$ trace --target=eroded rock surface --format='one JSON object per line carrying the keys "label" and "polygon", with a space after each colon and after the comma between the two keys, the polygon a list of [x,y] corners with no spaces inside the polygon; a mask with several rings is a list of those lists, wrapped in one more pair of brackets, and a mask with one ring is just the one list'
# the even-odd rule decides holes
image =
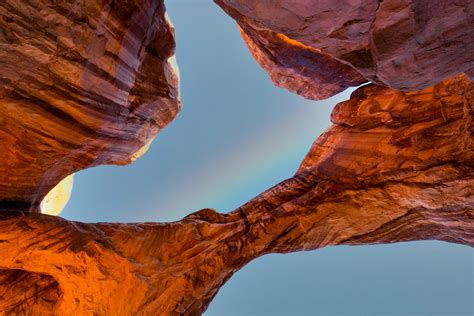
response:
{"label": "eroded rock surface", "polygon": [[[197,315],[204,311],[221,286],[240,268],[256,257],[273,252],[281,253],[315,249],[331,245],[373,244],[426,239],[434,239],[474,246],[474,178],[473,125],[474,85],[463,75],[418,92],[402,92],[370,84],[356,90],[349,101],[338,104],[332,114],[333,126],[316,140],[294,177],[280,183],[229,214],[221,214],[209,209],[202,210],[174,223],[110,224],[85,224],[34,213],[0,212],[0,278],[8,278],[15,274],[23,275],[14,288],[0,282],[0,305],[4,311],[18,311],[29,309],[66,315],[81,314],[118,315],[138,314],[153,315]],[[41,281],[38,291],[40,299],[33,299],[21,289],[35,282]]]}
{"label": "eroded rock surface", "polygon": [[3,315],[53,315],[56,303],[61,293],[59,286],[55,279],[49,275],[40,273],[35,273],[22,270],[12,269],[0,269],[0,313]]}
{"label": "eroded rock surface", "polygon": [[173,65],[175,43],[173,30],[165,16],[163,1],[72,1],[27,1],[7,0],[0,2],[0,142],[0,209],[8,209],[37,211],[43,198],[61,179],[81,169],[102,164],[128,164],[134,157],[134,153],[151,140],[179,112],[178,78]]}
{"label": "eroded rock surface", "polygon": [[313,48],[287,38],[285,35],[263,30],[258,31],[242,23],[241,28],[241,34],[245,42],[256,61],[267,71],[274,84],[312,100],[319,100],[327,98],[339,93],[349,87],[357,86],[367,81],[356,70]]}
{"label": "eroded rock surface", "polygon": [[[306,0],[213,0],[246,29],[257,30],[259,35],[244,37],[247,43],[255,41],[260,43],[257,52],[251,47],[252,53],[261,64],[260,59],[272,57],[296,72],[303,61],[297,57],[301,50],[288,54],[285,53],[294,49],[295,43],[318,51],[354,68],[368,80],[381,85],[403,90],[423,89],[474,67],[474,1],[469,0],[451,1],[407,0],[343,0],[339,1],[327,0],[318,1]],[[293,81],[290,70],[276,74],[263,65],[275,82]],[[294,42],[279,43],[279,49],[275,49],[273,39],[274,33],[281,34]],[[320,58],[315,61],[310,58],[305,60],[308,64],[307,68],[317,71],[324,63]],[[295,66],[291,65],[294,57],[299,61]],[[288,88],[293,91],[292,84],[288,84]],[[300,75],[303,81],[306,75]],[[328,89],[321,85],[323,91]]]}

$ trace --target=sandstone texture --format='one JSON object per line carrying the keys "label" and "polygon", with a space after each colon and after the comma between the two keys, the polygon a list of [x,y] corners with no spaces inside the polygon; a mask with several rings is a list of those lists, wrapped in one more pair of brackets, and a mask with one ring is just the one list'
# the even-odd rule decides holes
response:
{"label": "sandstone texture", "polygon": [[174,64],[174,30],[166,19],[163,1],[120,0],[112,1],[99,0],[29,1],[5,0],[0,3],[0,210],[38,211],[43,197],[65,177],[79,170],[101,164],[126,164],[166,125],[175,117],[179,110],[178,77]]}
{"label": "sandstone texture", "polygon": [[221,214],[209,209],[204,209],[174,223],[121,224],[117,223],[87,224],[67,221],[58,217],[24,212],[0,212],[0,280],[7,280],[0,283],[0,309],[6,314],[24,313],[70,315],[92,314],[106,315],[199,315],[204,311],[221,286],[238,270],[248,262],[264,254],[311,250],[331,245],[349,245],[387,243],[415,240],[441,240],[474,246],[474,176],[473,125],[474,85],[463,74],[418,92],[403,92],[371,84],[358,88],[348,100],[337,105],[332,114],[333,125],[317,139],[295,175],[266,191],[231,213]]}
{"label": "sandstone texture", "polygon": [[250,51],[255,59],[268,73],[274,84],[278,86],[303,96],[308,99],[319,100],[327,98],[339,93],[349,87],[356,86],[368,81],[357,72],[357,71],[329,56],[321,53],[317,50],[313,48],[292,40],[281,34],[263,30],[257,31],[242,23],[241,30],[242,36]]}
{"label": "sandstone texture", "polygon": [[[411,0],[343,0],[339,1],[327,0],[316,1],[310,0],[213,0],[220,6],[246,31],[244,38],[252,53],[260,64],[269,72],[272,79],[277,84],[308,97],[308,93],[303,87],[309,85],[308,80],[316,88],[320,82],[321,96],[314,92],[312,98],[320,98],[330,94],[331,89],[336,93],[345,86],[353,85],[356,77],[347,67],[336,65],[343,63],[358,71],[362,76],[374,83],[402,90],[410,90],[426,88],[446,79],[468,70],[474,66],[474,1],[468,0],[451,1]],[[326,78],[325,69],[339,68],[340,77]],[[275,42],[275,34],[291,40],[283,42]],[[340,88],[327,88],[331,84],[335,85],[340,84]],[[320,71],[320,77],[308,74]],[[323,57],[314,57],[316,52],[321,53]],[[270,63],[276,64],[277,68],[267,65]],[[295,73],[300,73],[297,79],[293,78]],[[308,77],[318,78],[312,82]]]}
{"label": "sandstone texture", "polygon": [[24,1],[0,1],[0,315],[199,315],[204,311],[223,284],[237,271],[252,260],[265,254],[312,250],[327,246],[387,243],[416,240],[438,240],[474,246],[474,152],[473,148],[474,66],[474,2],[469,0],[447,1],[411,0],[320,0],[214,0],[235,19],[253,56],[277,85],[311,99],[325,99],[349,87],[372,81],[354,92],[349,100],[336,105],[331,116],[333,125],[316,140],[294,176],[274,186],[227,215],[206,208],[174,223],[81,223],[39,213],[43,208],[56,215],[70,196],[73,172],[101,164],[126,164],[142,156],[158,132],[176,116],[180,108],[178,74],[174,59],[174,32],[161,1],[142,0]]}

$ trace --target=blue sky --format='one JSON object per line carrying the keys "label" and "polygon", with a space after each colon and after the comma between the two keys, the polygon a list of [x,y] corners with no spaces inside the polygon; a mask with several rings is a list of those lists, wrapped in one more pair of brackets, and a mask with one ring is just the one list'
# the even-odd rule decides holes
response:
{"label": "blue sky", "polygon": [[[178,220],[196,210],[207,207],[223,212],[231,211],[266,189],[293,175],[315,138],[329,126],[329,113],[336,103],[348,98],[350,91],[321,102],[309,101],[273,86],[265,72],[256,64],[241,39],[234,22],[209,0],[168,0],[166,6],[177,31],[177,61],[181,71],[181,92],[183,108],[178,118],[159,134],[148,153],[133,164],[125,167],[103,166],[83,171],[76,175],[72,197],[62,216],[69,219],[90,222],[108,221],[115,222],[165,221]],[[206,315],[465,315],[471,315],[473,310],[473,250],[468,247],[439,242],[417,242],[391,245],[351,247],[333,247],[311,252],[282,255],[269,255],[254,261],[233,276],[213,301]]]}

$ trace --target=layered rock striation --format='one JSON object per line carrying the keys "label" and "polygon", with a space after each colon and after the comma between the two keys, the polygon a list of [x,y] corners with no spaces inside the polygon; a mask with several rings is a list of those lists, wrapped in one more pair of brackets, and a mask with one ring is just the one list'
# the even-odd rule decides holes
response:
{"label": "layered rock striation", "polygon": [[[117,223],[85,224],[40,214],[17,212],[0,212],[0,280],[16,280],[14,287],[9,281],[0,283],[0,309],[11,314],[32,311],[36,313],[122,315],[134,314],[171,315],[198,315],[204,311],[221,286],[238,270],[248,262],[264,254],[311,250],[332,245],[349,245],[387,243],[415,240],[441,240],[474,246],[474,173],[473,126],[474,86],[463,74],[418,92],[403,92],[371,84],[358,88],[349,100],[338,104],[331,115],[333,125],[317,139],[295,175],[266,191],[231,213],[221,214],[209,209],[202,210],[174,223],[121,224]],[[36,288],[25,292],[32,284]]]}
{"label": "layered rock striation", "polygon": [[[255,58],[269,74],[276,84],[307,97],[318,99],[337,93],[346,86],[354,85],[354,69],[370,82],[401,90],[414,90],[428,87],[474,67],[474,2],[470,0],[450,1],[410,0],[345,0],[339,1],[283,0],[279,1],[263,0],[213,0],[220,6],[244,29],[244,38]],[[327,76],[325,71],[330,68],[336,69],[340,76]],[[304,87],[312,84],[322,92],[307,92]],[[337,89],[331,85],[341,85]],[[282,41],[281,36],[288,40]]]}
{"label": "layered rock striation", "polygon": [[300,95],[308,99],[317,100],[325,99],[345,90],[346,88],[357,86],[368,81],[357,72],[357,71],[329,56],[320,52],[320,51],[290,39],[282,34],[264,30],[257,30],[253,29],[247,25],[241,24],[240,28],[242,37],[254,58],[268,73],[273,83],[278,86]]}
{"label": "layered rock striation", "polygon": [[162,1],[49,1],[25,1],[7,0],[0,3],[0,210],[39,211],[39,206],[46,194],[65,177],[79,170],[102,164],[126,164],[165,126],[176,116],[180,108],[178,78],[174,62],[174,30],[166,18]]}
{"label": "layered rock striation", "polygon": [[175,117],[180,109],[178,75],[174,62],[175,37],[162,1],[19,1],[5,0],[0,5],[0,224],[0,313],[8,315],[34,314],[81,315],[196,315],[202,313],[220,288],[238,270],[252,260],[265,254],[312,250],[327,246],[387,243],[416,240],[440,240],[474,246],[474,152],[473,148],[474,64],[474,2],[468,1],[385,0],[299,1],[214,0],[237,21],[251,53],[276,84],[311,99],[323,99],[368,80],[374,82],[358,88],[347,101],[338,104],[331,114],[332,126],[316,140],[295,175],[268,190],[227,215],[205,208],[175,223],[80,223],[37,213],[43,205],[51,205],[51,212],[57,212],[68,198],[73,172],[101,164],[127,164],[142,155],[155,135]]}

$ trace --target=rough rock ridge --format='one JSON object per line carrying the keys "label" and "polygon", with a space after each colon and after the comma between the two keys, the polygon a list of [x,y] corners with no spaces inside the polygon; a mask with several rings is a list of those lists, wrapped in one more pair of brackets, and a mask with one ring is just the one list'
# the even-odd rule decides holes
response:
{"label": "rough rock ridge", "polygon": [[[473,128],[474,86],[463,74],[418,92],[403,92],[370,84],[357,89],[349,100],[338,104],[332,114],[333,126],[317,139],[295,175],[263,193],[233,212],[223,215],[209,209],[202,210],[174,223],[121,224],[117,223],[85,224],[40,214],[17,212],[0,212],[0,280],[16,280],[15,284],[0,282],[0,310],[12,314],[30,311],[35,313],[121,315],[198,315],[204,311],[221,286],[241,267],[256,257],[273,252],[282,253],[315,249],[331,245],[373,244],[426,239],[442,240],[474,246],[474,173]],[[25,292],[34,283],[36,289]]]}
{"label": "rough rock ridge", "polygon": [[166,19],[163,1],[90,0],[78,1],[28,1],[6,0],[0,3],[0,209],[7,209],[37,211],[44,196],[65,177],[79,170],[101,164],[125,164],[165,126],[175,117],[179,110],[178,77],[173,65],[175,44],[173,29]]}
{"label": "rough rock ridge", "polygon": [[[244,38],[255,58],[269,74],[276,84],[307,97],[316,99],[336,94],[346,86],[354,85],[355,74],[346,65],[356,70],[370,82],[401,90],[410,90],[426,88],[474,67],[474,0],[447,1],[413,0],[318,0],[213,0],[220,6],[245,30]],[[340,76],[327,76],[325,69],[339,69]],[[303,87],[311,84],[322,93],[313,92],[309,94]],[[289,39],[285,41],[275,39],[275,35]],[[339,89],[330,86],[340,84]]]}

